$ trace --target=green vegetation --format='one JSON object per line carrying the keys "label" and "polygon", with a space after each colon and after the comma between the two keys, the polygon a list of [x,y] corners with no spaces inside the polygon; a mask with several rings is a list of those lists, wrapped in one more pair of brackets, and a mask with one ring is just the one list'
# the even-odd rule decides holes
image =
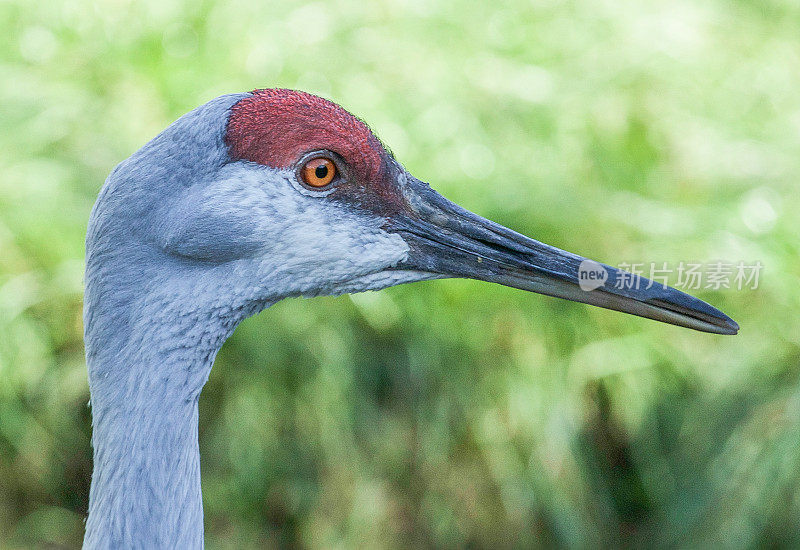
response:
{"label": "green vegetation", "polygon": [[764,263],[759,288],[692,291],[730,314],[743,328],[737,337],[711,336],[611,312],[472,281],[435,281],[350,297],[288,300],[243,323],[221,351],[201,401],[201,444],[208,547],[306,546],[315,548],[605,546],[800,547],[800,198],[800,9],[790,0],[487,2],[405,0],[325,3],[128,0],[53,2],[7,0],[0,10],[0,547],[80,545],[91,469],[90,422],[81,325],[83,237],[91,204],[109,171],[179,115],[221,93],[276,86],[300,88],[332,98],[368,121],[410,171],[461,205],[545,242],[615,265],[622,262],[739,261]]}

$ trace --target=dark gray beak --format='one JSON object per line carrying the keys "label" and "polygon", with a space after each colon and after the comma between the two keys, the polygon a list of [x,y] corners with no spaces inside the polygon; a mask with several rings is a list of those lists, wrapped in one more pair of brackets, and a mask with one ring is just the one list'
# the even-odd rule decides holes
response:
{"label": "dark gray beak", "polygon": [[434,191],[425,183],[405,173],[406,180],[401,187],[409,207],[408,211],[392,217],[388,229],[401,235],[410,247],[408,259],[396,269],[413,269],[447,276],[477,279],[619,311],[701,331],[720,334],[736,334],[739,328],[736,322],[717,309],[702,301],[672,288],[629,273],[538,242],[470,212],[449,201]]}

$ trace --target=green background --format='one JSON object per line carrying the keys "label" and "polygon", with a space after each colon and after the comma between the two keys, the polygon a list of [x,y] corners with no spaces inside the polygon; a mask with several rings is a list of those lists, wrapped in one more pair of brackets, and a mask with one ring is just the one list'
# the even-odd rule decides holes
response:
{"label": "green background", "polygon": [[411,0],[314,3],[123,0],[52,2],[0,2],[0,547],[81,544],[91,468],[90,423],[81,320],[83,241],[89,210],[108,171],[181,114],[222,93],[276,86],[299,88],[329,97],[365,119],[412,173],[471,210],[546,242],[604,262],[759,261],[764,265],[758,289],[701,289],[693,293],[728,312],[743,328],[735,338],[710,335],[474,281],[435,281],[350,297],[287,300],[241,325],[221,351],[201,399],[200,430],[207,545],[212,548],[297,546],[314,548],[612,546],[729,547],[800,546],[800,252],[797,217],[800,168],[800,7],[790,0],[484,2]]}

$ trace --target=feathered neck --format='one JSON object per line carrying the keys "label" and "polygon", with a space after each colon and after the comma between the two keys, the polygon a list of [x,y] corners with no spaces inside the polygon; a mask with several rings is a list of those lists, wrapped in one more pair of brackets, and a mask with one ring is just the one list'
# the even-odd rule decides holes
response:
{"label": "feathered neck", "polygon": [[[116,331],[120,336],[101,348],[87,346],[93,423],[94,470],[90,495],[89,517],[86,526],[85,547],[200,548],[203,544],[203,521],[198,440],[198,399],[219,348],[237,322],[224,315],[191,313],[177,310],[169,305],[143,299],[132,309],[139,313],[123,325],[124,331]],[[101,314],[87,327],[87,342],[95,341],[94,334],[106,332],[107,323],[121,323],[119,316]]]}

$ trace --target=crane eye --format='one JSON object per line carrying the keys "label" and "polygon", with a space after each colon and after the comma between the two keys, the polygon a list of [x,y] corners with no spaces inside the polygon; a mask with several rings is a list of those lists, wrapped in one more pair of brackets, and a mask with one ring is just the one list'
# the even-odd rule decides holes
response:
{"label": "crane eye", "polygon": [[334,180],[337,172],[336,166],[332,160],[322,157],[317,157],[306,162],[301,171],[301,176],[304,183],[313,188],[321,188],[326,186]]}

